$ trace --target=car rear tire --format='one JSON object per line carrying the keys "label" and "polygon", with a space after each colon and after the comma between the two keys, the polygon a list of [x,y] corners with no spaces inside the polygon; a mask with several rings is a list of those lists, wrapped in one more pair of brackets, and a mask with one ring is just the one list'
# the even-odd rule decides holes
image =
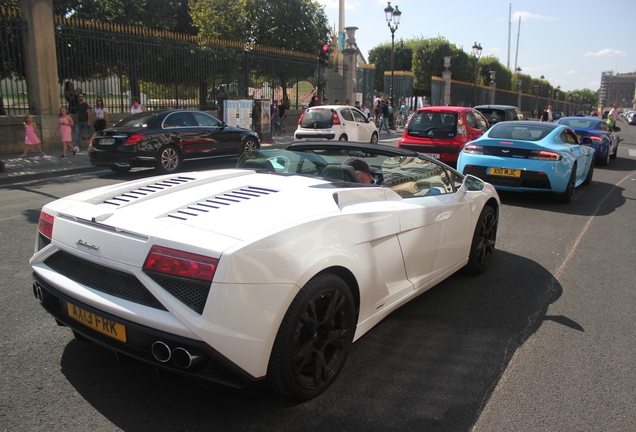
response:
{"label": "car rear tire", "polygon": [[588,185],[591,184],[593,176],[594,168],[594,164],[593,161],[590,165],[588,173],[585,179],[582,184],[584,185]]}
{"label": "car rear tire", "polygon": [[603,160],[599,160],[597,159],[599,163],[599,165],[604,166],[605,166],[609,165],[610,159],[610,146],[608,146],[606,154],[604,159]]}
{"label": "car rear tire", "polygon": [[341,135],[339,138],[339,141],[348,141],[348,139],[347,135],[343,135],[345,134]]}
{"label": "car rear tire", "polygon": [[316,397],[329,387],[339,374],[345,362],[352,343],[355,330],[355,309],[353,297],[347,284],[338,276],[331,274],[322,274],[311,279],[297,294],[284,317],[275,339],[270,358],[267,375],[268,384],[274,390],[286,396],[304,400]]}
{"label": "car rear tire", "polygon": [[572,168],[571,174],[566,187],[565,191],[561,193],[555,193],[554,196],[555,200],[562,203],[570,203],[572,199],[575,187],[576,169],[576,163]]}
{"label": "car rear tire", "polygon": [[126,173],[130,171],[131,169],[131,167],[125,167],[115,166],[111,166],[110,169],[115,173]]}
{"label": "car rear tire", "polygon": [[482,210],[477,223],[471,245],[468,263],[465,268],[465,272],[471,275],[478,275],[484,273],[488,267],[494,253],[495,248],[498,223],[495,210],[487,204]]}
{"label": "car rear tire", "polygon": [[377,132],[373,132],[371,138],[370,142],[373,144],[378,144],[378,136]]}
{"label": "car rear tire", "polygon": [[257,140],[253,138],[250,137],[245,140],[244,145],[244,151],[257,150],[261,147],[259,145]]}
{"label": "car rear tire", "polygon": [[180,168],[182,161],[181,155],[176,147],[172,145],[168,145],[161,148],[159,152],[159,157],[157,161],[156,170],[161,173],[170,173],[178,171]]}
{"label": "car rear tire", "polygon": [[616,159],[617,158],[618,150],[618,143],[617,146],[616,145],[614,153],[610,155],[611,160],[612,159]]}

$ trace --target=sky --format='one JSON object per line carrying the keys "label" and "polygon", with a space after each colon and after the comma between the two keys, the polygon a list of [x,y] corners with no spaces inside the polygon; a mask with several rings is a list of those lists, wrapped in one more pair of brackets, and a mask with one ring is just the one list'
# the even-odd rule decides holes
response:
{"label": "sky", "polygon": [[[561,86],[562,91],[588,89],[596,91],[600,88],[601,72],[623,73],[636,72],[636,49],[634,43],[636,0],[522,0],[398,0],[390,2],[402,12],[401,21],[395,33],[396,44],[402,39],[443,37],[464,51],[470,54],[475,41],[483,47],[482,56],[493,55],[505,66],[515,69],[515,63],[523,73],[538,79],[542,74],[553,87]],[[358,27],[356,38],[359,49],[368,61],[368,52],[378,45],[391,42],[391,33],[383,13],[388,1],[374,0],[345,0],[345,27]],[[338,27],[338,0],[316,0],[324,6],[331,27]]]}

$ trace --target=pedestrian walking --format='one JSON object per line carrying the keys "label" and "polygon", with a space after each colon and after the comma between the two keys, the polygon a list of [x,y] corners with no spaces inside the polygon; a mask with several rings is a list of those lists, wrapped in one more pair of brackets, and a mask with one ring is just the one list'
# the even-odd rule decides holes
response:
{"label": "pedestrian walking", "polygon": [[131,101],[132,107],[131,105],[130,113],[133,114],[147,111],[146,107],[140,103],[140,98],[136,96],[132,96],[134,97],[131,97]]}
{"label": "pedestrian walking", "polygon": [[26,114],[24,123],[25,129],[25,145],[24,152],[20,158],[26,158],[29,150],[31,146],[35,146],[40,152],[40,157],[46,156],[40,145],[41,142],[37,134],[37,130],[31,114]]}
{"label": "pedestrian walking", "polygon": [[278,131],[280,136],[284,136],[286,132],[285,122],[286,116],[286,112],[287,108],[285,103],[284,100],[281,100],[278,107]]}
{"label": "pedestrian walking", "polygon": [[552,106],[550,105],[549,104],[542,114],[542,116],[540,120],[542,122],[553,122],[553,115]]}
{"label": "pedestrian walking", "polygon": [[80,152],[80,147],[82,132],[85,129],[87,133],[87,138],[90,139],[91,135],[90,127],[88,123],[90,118],[90,107],[86,101],[83,93],[78,93],[77,117],[76,132],[76,139],[75,152]]}
{"label": "pedestrian walking", "polygon": [[77,114],[77,104],[78,106],[77,94],[74,88],[74,84],[70,81],[65,82],[65,98],[67,101],[68,107],[67,109],[70,114]]}
{"label": "pedestrian walking", "polygon": [[59,123],[53,135],[57,137],[57,133],[60,132],[61,138],[63,145],[63,153],[61,158],[67,158],[67,148],[70,148],[73,153],[73,156],[75,156],[77,152],[71,143],[72,139],[72,135],[71,128],[74,124],[72,117],[68,113],[67,109],[65,107],[61,107],[59,117]]}
{"label": "pedestrian walking", "polygon": [[108,127],[108,114],[107,109],[104,105],[102,97],[97,97],[95,106],[91,112],[91,119],[89,123],[93,125],[95,132],[101,131]]}
{"label": "pedestrian walking", "polygon": [[606,122],[611,129],[615,130],[616,125],[616,121],[619,120],[624,123],[624,121],[619,115],[618,117],[617,107],[618,109],[618,104],[614,103],[612,107],[608,114]]}
{"label": "pedestrian walking", "polygon": [[381,125],[379,129],[380,133],[384,127],[387,133],[387,134],[391,134],[388,126],[388,121],[390,114],[389,105],[385,102],[387,101],[382,101],[381,109],[382,117]]}
{"label": "pedestrian walking", "polygon": [[278,117],[279,113],[278,106],[278,102],[276,101],[275,100],[271,106],[270,112],[271,116],[270,123],[270,133],[273,138],[277,133],[278,135]]}

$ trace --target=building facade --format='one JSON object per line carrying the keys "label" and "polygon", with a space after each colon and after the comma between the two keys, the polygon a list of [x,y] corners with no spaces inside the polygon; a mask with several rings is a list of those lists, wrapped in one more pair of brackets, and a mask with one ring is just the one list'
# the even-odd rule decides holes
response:
{"label": "building facade", "polygon": [[605,107],[612,106],[615,102],[621,108],[627,108],[632,109],[636,108],[636,72],[626,73],[615,73],[612,71],[602,72],[601,81],[601,86],[599,92],[599,105]]}

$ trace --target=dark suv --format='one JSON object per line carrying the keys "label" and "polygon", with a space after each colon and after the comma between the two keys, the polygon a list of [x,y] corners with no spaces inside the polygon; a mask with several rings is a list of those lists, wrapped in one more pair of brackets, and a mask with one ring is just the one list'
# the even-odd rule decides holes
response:
{"label": "dark suv", "polygon": [[491,126],[501,121],[524,120],[524,116],[516,106],[500,105],[482,105],[474,107],[479,111],[486,117],[489,122]]}

